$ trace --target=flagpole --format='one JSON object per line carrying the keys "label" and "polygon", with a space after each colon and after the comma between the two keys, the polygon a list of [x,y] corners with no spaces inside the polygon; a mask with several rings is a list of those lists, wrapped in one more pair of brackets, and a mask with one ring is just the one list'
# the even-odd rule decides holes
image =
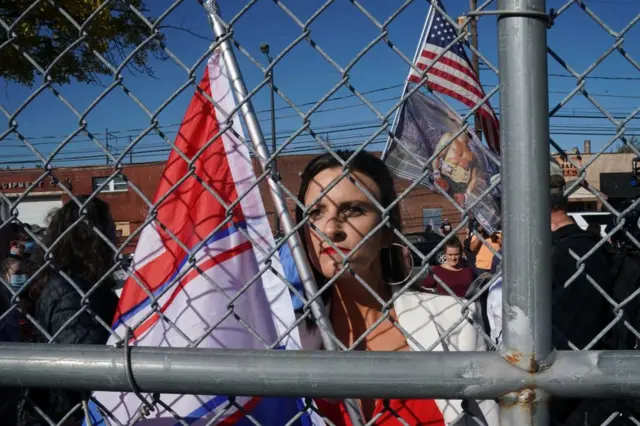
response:
{"label": "flagpole", "polygon": [[[245,84],[229,39],[220,43],[220,49],[227,68],[231,84],[236,94],[239,103],[243,103],[240,110],[244,118],[247,129],[263,171],[268,167],[267,161],[269,153],[260,125],[255,113],[251,100],[247,98],[248,91]],[[288,209],[283,192],[271,174],[267,174],[266,177],[276,212],[279,218],[285,235],[291,234],[287,242],[307,296],[312,297],[318,293],[317,285],[308,263],[307,258],[297,232],[291,233],[295,226]],[[310,308],[322,339],[325,350],[335,351],[340,350],[332,338],[333,329],[330,321],[325,312],[324,304],[321,298],[317,297],[310,304]],[[226,28],[220,23],[218,6],[216,0],[205,0],[204,5],[207,10],[216,37],[223,37],[226,33]],[[355,401],[345,400],[345,405],[354,426],[362,425],[362,415],[357,414],[359,410]]]}
{"label": "flagpole", "polygon": [[[433,6],[430,5],[429,9],[414,55],[412,64],[415,65],[421,52],[425,36],[428,32],[432,24],[433,16]],[[391,135],[395,132],[396,127],[402,105],[396,109],[393,122],[391,128]],[[392,141],[392,137],[390,134],[382,154],[382,160],[384,161],[388,153]],[[407,90],[412,69],[410,68],[409,74],[406,79],[401,94],[401,98],[405,96]]]}

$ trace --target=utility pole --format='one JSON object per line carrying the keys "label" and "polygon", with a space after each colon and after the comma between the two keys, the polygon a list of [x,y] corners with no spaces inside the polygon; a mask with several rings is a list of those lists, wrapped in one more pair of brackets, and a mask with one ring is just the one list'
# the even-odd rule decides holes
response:
{"label": "utility pole", "polygon": [[[476,53],[478,46],[478,38],[477,17],[473,16],[470,22],[471,46],[475,49],[472,53],[471,63],[477,79],[480,81],[479,59]],[[476,112],[474,119],[474,129],[477,136],[480,141],[482,140],[482,130],[480,124],[480,115]],[[470,11],[474,12],[477,8],[477,0],[470,0]]]}
{"label": "utility pole", "polygon": [[[133,147],[129,152],[130,164],[133,164]],[[132,138],[130,134],[129,137],[129,144],[128,146],[130,147],[132,142]]]}
{"label": "utility pole", "polygon": [[[271,121],[271,136],[272,154],[276,153],[276,129],[275,106],[275,91],[273,67],[268,73],[270,89],[270,99]],[[273,59],[270,55],[270,45],[266,43],[260,45],[261,52],[266,55],[269,65],[271,65]],[[280,221],[277,212],[274,212],[274,226],[276,235],[280,235],[281,232],[280,227]],[[272,163],[272,169],[275,180],[279,180],[278,176],[277,157],[275,157]]]}
{"label": "utility pole", "polygon": [[109,155],[108,155],[110,147],[109,146],[109,137],[108,128],[105,128],[105,133],[106,149],[107,153],[105,156],[105,164],[109,165]]}

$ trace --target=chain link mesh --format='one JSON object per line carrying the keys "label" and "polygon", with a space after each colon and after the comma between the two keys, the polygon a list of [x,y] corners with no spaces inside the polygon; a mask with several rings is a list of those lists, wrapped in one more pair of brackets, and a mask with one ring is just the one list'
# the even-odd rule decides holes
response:
{"label": "chain link mesh", "polygon": [[[395,316],[399,300],[419,288],[451,240],[478,241],[492,257],[502,258],[499,240],[472,226],[474,206],[492,197],[500,186],[499,174],[471,204],[464,205],[440,187],[424,189],[432,170],[424,166],[452,147],[458,135],[474,131],[474,117],[485,102],[498,103],[498,66],[493,63],[497,48],[483,39],[481,48],[471,45],[471,22],[476,19],[481,30],[495,29],[496,2],[488,0],[473,10],[460,10],[462,20],[434,6],[459,32],[440,58],[460,40],[480,60],[486,96],[472,109],[416,84],[399,98],[399,85],[371,85],[376,63],[388,62],[405,71],[412,69],[428,81],[427,71],[416,66],[406,49],[413,46],[401,34],[410,15],[425,12],[430,2],[408,1],[378,7],[369,2],[329,0],[302,6],[290,1],[222,3],[225,33],[219,38],[196,30],[208,27],[189,22],[196,10],[203,23],[213,12],[208,3],[195,5],[185,1],[158,2],[148,11],[140,0],[90,1],[41,0],[15,2],[0,19],[0,68],[8,86],[32,82],[16,99],[7,97],[0,105],[6,124],[0,135],[4,163],[13,168],[0,172],[1,232],[19,242],[34,241],[33,255],[21,267],[30,277],[18,286],[9,279],[17,267],[9,257],[4,261],[0,282],[6,293],[1,321],[8,336],[18,320],[21,341],[42,343],[105,344],[110,337],[117,347],[127,349],[129,336],[115,333],[106,310],[115,275],[124,276],[146,293],[151,311],[129,326],[131,334],[154,316],[194,350],[226,320],[244,327],[265,350],[279,348],[290,332],[314,322],[341,352],[374,347],[373,340],[383,327],[393,327],[414,351],[497,351],[501,349],[482,316],[489,290],[501,277],[501,270],[483,274],[475,281],[476,291],[463,297],[437,274],[434,281],[449,302],[439,305],[443,312],[429,312],[428,301],[442,296],[422,292],[425,321],[434,321],[433,315],[447,315],[447,320],[436,320],[437,334],[430,339],[416,339],[420,327],[409,329]],[[608,221],[591,249],[581,254],[572,252],[576,271],[554,292],[556,303],[577,305],[568,312],[586,307],[583,293],[602,300],[611,319],[598,333],[586,336],[574,330],[586,327],[578,322],[553,330],[567,340],[567,350],[599,350],[613,331],[624,329],[640,340],[636,315],[639,288],[621,296],[613,293],[612,282],[599,282],[589,265],[592,258],[616,247],[632,252],[640,249],[638,232],[640,197],[623,204],[609,198],[601,180],[590,181],[589,170],[614,155],[629,163],[640,154],[633,124],[640,112],[637,102],[630,111],[613,113],[589,87],[602,65],[614,57],[634,72],[629,81],[640,80],[640,65],[628,45],[640,16],[638,9],[617,32],[597,15],[589,0],[569,0],[552,12],[549,52],[550,74],[559,69],[577,84],[550,106],[551,128],[580,96],[608,123],[609,138],[596,152],[570,153],[552,132],[551,144],[564,168],[576,171],[564,191],[569,200],[576,191],[601,208]],[[232,200],[195,171],[204,151],[184,152],[177,146],[169,121],[183,113],[186,98],[196,92],[215,103],[197,84],[206,60],[227,40],[233,45],[248,86],[248,97],[227,114],[232,117],[248,102],[263,106],[271,88],[286,114],[277,119],[293,128],[277,131],[264,168],[256,167],[256,182]],[[377,192],[351,172],[354,161],[361,151],[381,151],[388,137],[394,138],[392,126],[395,113],[416,92],[428,93],[461,118],[461,129],[423,164],[421,175],[413,179],[396,178],[396,199],[384,206]],[[267,259],[239,290],[231,293],[198,266],[197,254],[216,233],[239,222],[233,212],[256,186],[269,206],[268,179],[273,176],[292,213],[299,208],[303,219],[268,248],[242,227],[237,227],[242,235]],[[312,295],[300,290],[270,261],[290,237],[307,226],[323,246],[332,248],[342,259],[339,270]],[[264,274],[275,274],[302,303],[294,324],[270,342],[237,312],[237,303],[250,288],[259,285]],[[347,251],[312,220],[314,210],[346,179],[359,191],[381,220]],[[159,206],[187,181],[196,182],[222,206],[225,218],[196,244],[181,240],[158,216]],[[10,401],[20,407],[21,424],[79,424],[89,418],[89,402],[100,404],[90,393],[63,390],[43,375],[37,389],[24,389]],[[227,312],[195,338],[162,310],[161,298],[174,291],[185,276],[199,274],[226,299]],[[163,229],[171,244],[188,254],[187,262],[160,292],[151,292],[127,260],[146,226]],[[312,303],[325,300],[346,276],[366,290],[380,315],[360,334],[346,336],[338,324],[323,325],[312,313]],[[354,255],[388,230],[411,261],[411,273],[383,296],[353,268]],[[579,14],[602,30],[597,36],[611,44],[581,71],[570,62],[576,58],[555,48],[554,33]],[[27,203],[45,195],[44,186],[51,185],[58,197],[73,206],[73,220],[63,229],[45,228],[25,227]],[[105,199],[115,211],[118,190],[145,214],[128,235],[116,239],[91,216],[95,200]],[[105,268],[81,276],[59,266],[70,260],[60,258],[71,234],[109,249]],[[162,197],[153,202],[153,189],[144,184],[136,163],[164,158],[173,152],[189,167]],[[298,200],[300,162],[323,153],[329,154],[342,170],[311,200]],[[45,97],[49,105],[64,111],[74,127],[60,138],[29,137],[37,126],[31,117]],[[91,125],[104,103],[135,109],[137,128],[124,137]],[[140,391],[130,374],[130,389],[144,404],[132,423],[158,410],[174,414],[177,424],[192,424],[171,410],[175,395]],[[386,398],[364,424],[416,424]],[[582,419],[580,424],[640,424],[640,420],[622,403],[609,404],[604,420]],[[92,175],[94,184],[86,197],[75,189],[73,161],[95,167],[103,158],[108,164]],[[239,397],[230,397],[205,423],[214,425],[230,413],[260,425]],[[436,209],[453,224],[451,233],[427,241],[425,209]],[[55,46],[45,54],[33,44],[39,18],[52,22]],[[66,306],[45,306],[42,297],[53,278],[64,282]],[[304,88],[315,83],[306,61],[332,78],[319,78],[318,87],[328,87],[316,101],[302,102]],[[184,33],[202,40],[202,48],[188,61],[172,38]],[[252,44],[257,32],[282,47],[265,63]],[[337,20],[360,26],[353,43],[344,43],[326,21]],[[103,256],[77,239],[73,256],[90,266],[85,256]],[[84,81],[98,83],[96,95],[84,106],[80,95]],[[288,424],[295,424],[304,413],[324,414],[309,398]],[[123,41],[110,33],[115,18],[133,29]],[[596,291],[570,292],[581,296],[577,301],[562,299],[564,290],[589,284]],[[83,76],[60,77],[79,61],[91,65]],[[225,131],[242,138],[229,121],[207,144],[218,144]],[[55,329],[43,313],[66,309]],[[481,143],[479,152],[498,168],[499,157]],[[356,109],[362,121],[345,122],[340,115]],[[261,156],[249,139],[241,139],[255,160]],[[168,96],[149,96],[157,85],[166,86]],[[96,336],[78,336],[75,330],[81,323]],[[623,142],[625,154],[610,154],[617,141]],[[262,370],[263,376],[276,380],[279,371]],[[399,207],[404,220],[394,224],[393,212]],[[16,165],[34,163],[38,169],[16,170]],[[470,347],[462,337],[469,333],[478,337]],[[600,90],[623,76],[617,75],[598,85]],[[372,377],[363,379],[371,388],[381,384]],[[264,109],[259,111],[264,128],[269,122]],[[397,89],[387,98],[379,98],[379,92]],[[40,38],[51,35],[40,28]],[[274,226],[276,214],[268,212]]]}

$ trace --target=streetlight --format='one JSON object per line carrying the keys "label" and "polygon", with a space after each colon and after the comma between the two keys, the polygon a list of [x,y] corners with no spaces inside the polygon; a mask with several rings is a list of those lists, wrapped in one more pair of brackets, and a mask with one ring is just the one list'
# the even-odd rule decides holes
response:
{"label": "streetlight", "polygon": [[[271,133],[272,155],[276,150],[276,130],[275,107],[275,93],[273,67],[268,73],[270,89],[271,89],[270,95],[271,95],[270,101],[271,107]],[[267,58],[269,64],[271,64],[273,60],[269,53],[270,51],[270,45],[266,43],[260,44],[260,50]],[[274,223],[276,235],[280,235],[280,222],[277,213],[275,213]],[[273,161],[273,174],[275,179],[278,179],[277,157],[275,157]]]}

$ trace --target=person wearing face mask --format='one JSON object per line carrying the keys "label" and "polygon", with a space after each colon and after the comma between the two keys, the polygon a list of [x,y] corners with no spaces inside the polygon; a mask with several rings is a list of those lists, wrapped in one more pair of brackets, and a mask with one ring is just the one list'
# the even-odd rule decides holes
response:
{"label": "person wearing face mask", "polygon": [[[20,342],[20,333],[19,322],[20,314],[18,310],[14,309],[6,315],[4,313],[11,308],[11,300],[12,294],[5,285],[10,283],[12,288],[14,287],[14,277],[18,275],[21,264],[20,260],[11,255],[0,261],[0,277],[4,283],[0,283],[0,315],[4,315],[0,322],[0,342]],[[10,424],[15,425],[17,421],[17,410],[18,406],[19,390],[14,388],[0,388],[0,416],[3,424]]]}
{"label": "person wearing face mask", "polygon": [[[0,262],[0,275],[4,281],[10,285],[13,290],[20,289],[26,281],[26,275],[21,272],[21,260],[11,255]],[[11,342],[15,342],[20,341],[19,324],[19,312],[14,309],[7,317],[0,321],[0,341]],[[7,311],[11,306],[11,300],[12,294],[4,285],[0,285],[0,315]]]}
{"label": "person wearing face mask", "polygon": [[[96,228],[113,243],[116,235],[114,222],[107,203],[97,198],[88,201],[88,196],[77,196],[79,204],[74,200],[70,200],[52,215],[43,244],[49,248],[50,261],[47,268],[39,273],[29,291],[35,306],[32,313],[39,325],[51,336],[56,336],[52,342],[39,332],[35,340],[42,343],[79,344],[106,344],[110,330],[102,324],[110,324],[115,314],[118,298],[114,290],[115,282],[110,271],[114,264],[114,253],[109,244],[93,229]],[[60,422],[75,405],[85,397],[82,392],[70,390],[30,389],[29,396],[53,422]],[[48,423],[43,420],[39,413],[27,407],[22,414],[25,426]],[[68,421],[72,424],[81,424],[81,412]],[[84,292],[92,291],[85,302],[75,286]],[[80,219],[80,210],[83,203],[85,221]],[[44,264],[41,259],[35,259],[36,264]],[[73,286],[61,272],[73,281]],[[84,302],[89,309],[82,310]]]}
{"label": "person wearing face mask", "polygon": [[[16,260],[15,264],[17,265],[14,270],[10,277],[10,284],[15,293],[16,292],[21,289],[26,282],[27,282],[28,278],[27,274],[22,270],[22,262],[17,260]],[[15,259],[10,257],[9,259]]]}
{"label": "person wearing face mask", "polygon": [[35,244],[33,240],[29,239],[24,242],[24,247],[23,256],[29,258],[33,252],[35,248]]}
{"label": "person wearing face mask", "polygon": [[[434,295],[417,288],[398,295],[390,310],[384,305],[410,276],[410,256],[406,256],[406,248],[399,243],[393,229],[401,230],[400,210],[397,203],[389,211],[388,225],[380,227],[383,217],[377,205],[386,210],[397,199],[392,177],[385,164],[378,158],[366,152],[338,151],[337,156],[343,161],[350,159],[348,177],[340,178],[344,171],[343,166],[333,155],[326,154],[314,158],[303,171],[296,217],[298,223],[305,223],[299,233],[319,289],[330,280],[334,282],[323,294],[328,316],[336,336],[344,346],[355,350],[374,351],[401,351],[420,350],[416,342],[423,347],[435,346],[435,350],[486,350],[486,345],[470,321],[459,322],[446,337],[441,337],[429,306],[434,296],[451,302],[451,308],[460,314],[460,306],[453,297]],[[376,424],[382,426],[399,423],[392,412],[410,425],[423,425],[442,426],[452,424],[460,417],[469,421],[477,420],[479,425],[498,425],[497,406],[493,401],[478,402],[471,400],[465,404],[458,400],[380,400],[362,399],[358,401],[364,423],[377,416]],[[318,399],[316,402],[320,413],[337,426],[350,426],[351,422],[342,403]],[[300,324],[301,339],[305,350],[317,350],[323,347],[315,324]],[[416,340],[410,340],[395,326],[396,322]]]}

